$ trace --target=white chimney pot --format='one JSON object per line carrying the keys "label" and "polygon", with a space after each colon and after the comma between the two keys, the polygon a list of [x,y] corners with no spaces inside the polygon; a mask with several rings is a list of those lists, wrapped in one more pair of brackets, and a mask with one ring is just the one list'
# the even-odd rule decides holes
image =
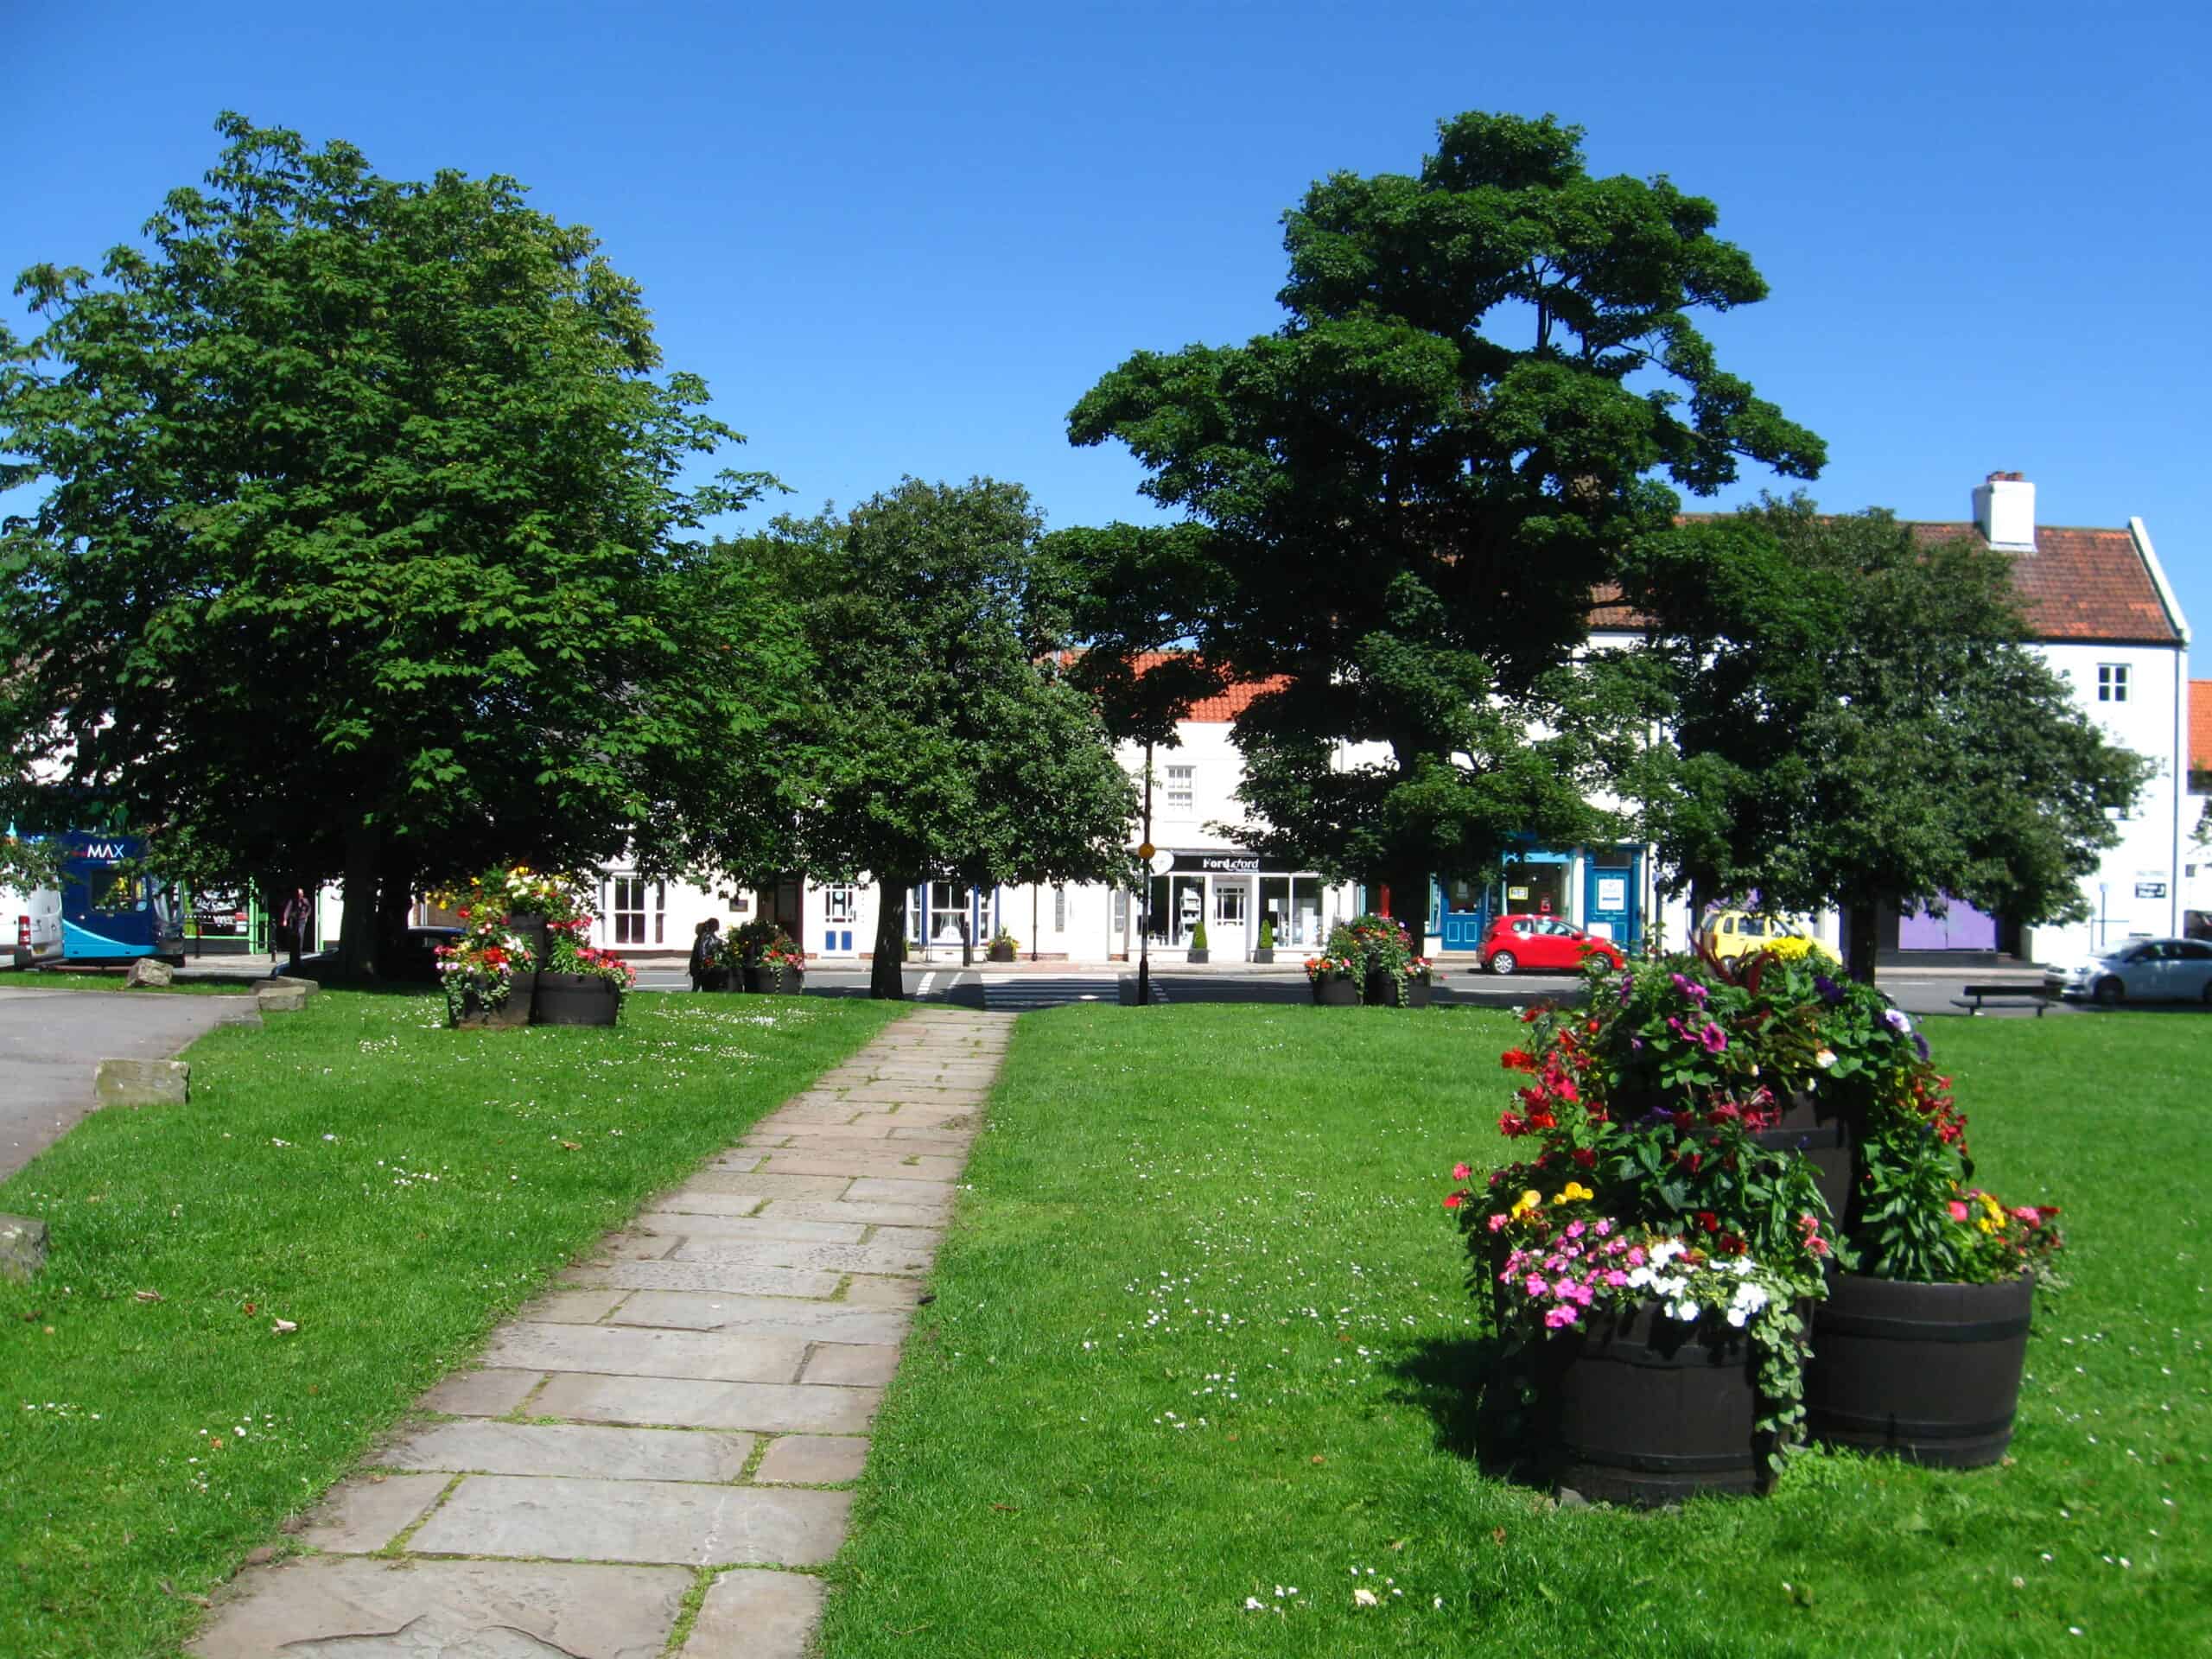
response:
{"label": "white chimney pot", "polygon": [[2036,546],[2035,486],[2018,473],[1993,472],[1973,493],[1974,521],[1987,542],[1994,548],[2008,550],[2034,552]]}

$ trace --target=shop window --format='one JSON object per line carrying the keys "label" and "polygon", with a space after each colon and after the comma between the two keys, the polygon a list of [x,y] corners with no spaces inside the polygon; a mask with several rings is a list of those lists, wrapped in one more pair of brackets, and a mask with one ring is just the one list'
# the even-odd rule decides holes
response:
{"label": "shop window", "polygon": [[636,875],[618,875],[613,878],[612,910],[615,944],[623,945],[659,944],[664,942],[665,883],[648,881]]}
{"label": "shop window", "polygon": [[2130,667],[2124,664],[2100,664],[2097,668],[2097,700],[2101,702],[2125,702],[2129,701]]}
{"label": "shop window", "polygon": [[1053,930],[1057,933],[1065,933],[1067,927],[1067,890],[1065,883],[1054,887]]}
{"label": "shop window", "polygon": [[1170,813],[1188,814],[1194,810],[1195,791],[1195,766],[1188,764],[1171,764],[1166,767],[1166,809]]}

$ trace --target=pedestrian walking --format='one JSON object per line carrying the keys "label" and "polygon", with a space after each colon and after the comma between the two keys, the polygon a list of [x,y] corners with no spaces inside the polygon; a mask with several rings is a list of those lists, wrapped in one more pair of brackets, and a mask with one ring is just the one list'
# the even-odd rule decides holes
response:
{"label": "pedestrian walking", "polygon": [[692,952],[690,956],[690,975],[692,978],[692,991],[707,991],[708,981],[722,972],[716,965],[716,957],[721,955],[721,918],[709,915],[692,932]]}
{"label": "pedestrian walking", "polygon": [[296,887],[294,893],[285,903],[279,914],[280,936],[288,947],[288,972],[296,974],[300,967],[305,933],[313,918],[313,908],[303,887]]}

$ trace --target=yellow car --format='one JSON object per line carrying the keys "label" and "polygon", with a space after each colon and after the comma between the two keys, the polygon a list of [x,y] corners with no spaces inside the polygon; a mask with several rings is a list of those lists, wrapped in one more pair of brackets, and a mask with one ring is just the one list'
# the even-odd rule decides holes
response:
{"label": "yellow car", "polygon": [[1700,938],[1713,955],[1724,960],[1774,947],[1781,941],[1803,941],[1802,944],[1792,944],[1786,948],[1791,954],[1808,948],[1827,957],[1832,954],[1812,938],[1809,924],[1771,914],[1729,910],[1708,918]]}

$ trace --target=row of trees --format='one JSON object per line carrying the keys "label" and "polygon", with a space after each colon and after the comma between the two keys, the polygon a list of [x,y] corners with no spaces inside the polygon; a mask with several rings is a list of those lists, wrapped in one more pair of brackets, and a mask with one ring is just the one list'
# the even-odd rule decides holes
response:
{"label": "row of trees", "polygon": [[[92,275],[35,266],[18,285],[43,327],[27,341],[0,333],[0,483],[41,486],[38,506],[0,530],[0,718],[18,760],[8,805],[19,824],[101,807],[153,829],[173,873],[289,888],[343,876],[348,964],[366,973],[413,893],[497,859],[570,867],[629,852],[643,868],[753,883],[790,868],[882,883],[876,988],[894,995],[906,887],[931,875],[980,883],[1125,876],[1134,795],[1108,741],[1168,743],[1190,702],[1231,679],[1270,683],[1237,723],[1255,845],[1287,861],[1386,887],[1402,917],[1424,912],[1431,875],[1491,873],[1521,840],[1649,836],[1675,878],[1704,896],[1756,890],[1789,906],[1955,896],[2027,917],[2058,916],[2140,766],[2102,744],[2023,651],[2002,556],[1972,545],[1927,550],[1877,514],[1830,522],[1796,501],[1716,523],[1678,523],[1679,490],[1710,494],[1749,461],[1810,478],[1822,446],[1720,366],[1693,316],[1759,300],[1765,286],[1707,202],[1658,181],[1589,176],[1573,127],[1472,114],[1446,124],[1419,175],[1325,180],[1287,217],[1285,324],[1243,346],[1134,355],[1076,406],[1071,439],[1126,443],[1177,524],[1042,531],[1018,486],[903,484],[856,507],[709,542],[702,526],[776,486],[757,472],[686,486],[686,467],[736,442],[694,377],[665,372],[638,289],[505,178],[385,181],[357,151],[225,117],[220,162]],[[1633,618],[1643,648],[1594,656],[1584,650],[1596,603]]]}

